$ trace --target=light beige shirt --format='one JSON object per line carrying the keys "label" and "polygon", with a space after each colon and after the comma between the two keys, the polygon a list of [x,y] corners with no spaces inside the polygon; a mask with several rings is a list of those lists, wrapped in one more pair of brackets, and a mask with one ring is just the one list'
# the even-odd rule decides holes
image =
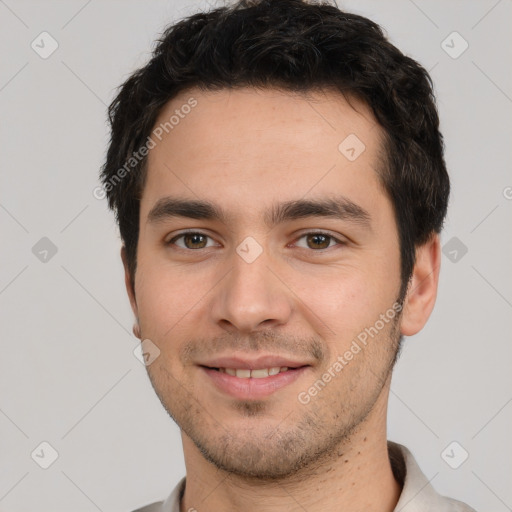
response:
{"label": "light beige shirt", "polygon": [[[402,487],[402,491],[394,512],[477,512],[464,503],[441,495],[437,493],[422,472],[410,451],[405,446],[389,441],[388,446],[390,460],[395,477]],[[182,477],[167,499],[163,502],[158,502],[136,510],[133,512],[180,512],[180,501],[184,493],[186,477]]]}

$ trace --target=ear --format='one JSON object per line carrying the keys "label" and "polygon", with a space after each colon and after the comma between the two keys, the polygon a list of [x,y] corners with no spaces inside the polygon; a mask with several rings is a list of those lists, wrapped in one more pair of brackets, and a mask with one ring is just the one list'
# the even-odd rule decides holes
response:
{"label": "ear", "polygon": [[127,257],[126,249],[124,244],[121,249],[121,258],[123,263],[125,275],[125,283],[126,289],[130,302],[131,308],[137,320],[138,318],[138,310],[135,295],[134,283],[133,283],[130,275]]}
{"label": "ear", "polygon": [[441,260],[441,251],[439,235],[434,233],[429,240],[424,244],[416,248],[416,260],[404,303],[404,310],[401,323],[401,334],[407,336],[411,336],[419,332],[425,325],[433,309],[437,294]]}

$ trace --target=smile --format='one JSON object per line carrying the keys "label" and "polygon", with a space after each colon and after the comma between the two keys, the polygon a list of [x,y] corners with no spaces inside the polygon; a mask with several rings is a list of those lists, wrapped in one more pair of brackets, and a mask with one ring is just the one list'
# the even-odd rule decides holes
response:
{"label": "smile", "polygon": [[301,377],[311,367],[309,365],[296,368],[282,367],[275,367],[259,369],[210,368],[205,366],[200,366],[200,368],[217,390],[238,399],[258,399],[266,397],[289,385]]}

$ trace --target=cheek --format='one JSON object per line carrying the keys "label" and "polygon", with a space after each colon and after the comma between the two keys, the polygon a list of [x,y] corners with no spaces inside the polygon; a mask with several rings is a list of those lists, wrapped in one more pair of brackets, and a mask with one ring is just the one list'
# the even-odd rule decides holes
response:
{"label": "cheek", "polygon": [[364,323],[368,313],[374,309],[375,291],[372,287],[371,280],[367,279],[360,268],[342,268],[328,268],[320,271],[301,274],[295,277],[295,284],[292,288],[300,299],[296,303],[301,315],[305,316],[310,319],[327,339],[337,336],[343,339]]}
{"label": "cheek", "polygon": [[196,310],[200,307],[199,300],[204,293],[202,284],[197,274],[188,270],[185,275],[183,271],[168,268],[158,263],[140,262],[140,273],[136,279],[136,296],[140,323],[143,330],[143,335],[150,338],[161,339],[175,335],[182,326],[193,319]]}
{"label": "cheek", "polygon": [[351,266],[351,267],[323,269],[317,272],[304,273],[296,276],[292,288],[300,299],[295,302],[300,316],[305,317],[326,340],[330,340],[337,345],[344,346],[367,327],[373,325],[392,305],[395,299],[395,283],[398,290],[399,281],[385,271],[385,266],[376,261],[373,265],[362,267]]}

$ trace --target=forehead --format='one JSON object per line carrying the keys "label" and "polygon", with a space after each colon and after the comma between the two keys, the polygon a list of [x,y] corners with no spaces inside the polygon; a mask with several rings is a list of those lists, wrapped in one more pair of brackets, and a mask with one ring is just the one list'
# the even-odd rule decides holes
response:
{"label": "forehead", "polygon": [[148,154],[147,177],[141,203],[141,221],[161,197],[167,195],[206,199],[243,208],[247,212],[265,210],[265,204],[305,197],[323,197],[335,192],[369,204],[383,194],[377,172],[382,165],[381,148],[382,132],[369,108],[354,98],[346,99],[341,93],[333,91],[317,91],[304,94],[274,89],[237,88],[208,91],[193,88],[181,92],[162,109],[151,135],[154,145]]}

